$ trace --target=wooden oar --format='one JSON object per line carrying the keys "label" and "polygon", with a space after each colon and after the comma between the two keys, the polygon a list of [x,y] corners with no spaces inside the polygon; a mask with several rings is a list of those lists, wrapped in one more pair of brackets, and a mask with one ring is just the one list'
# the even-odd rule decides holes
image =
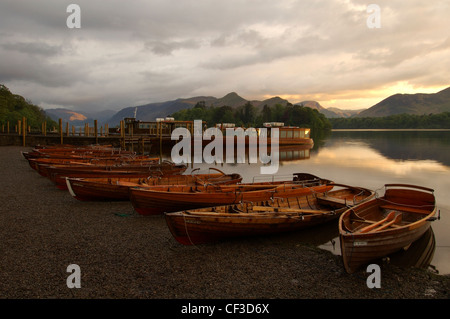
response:
{"label": "wooden oar", "polygon": [[401,220],[403,215],[399,214],[392,220],[384,224],[383,224],[377,228],[371,230],[370,232],[375,232],[383,230],[389,227],[389,226],[393,226],[393,224],[399,223]]}
{"label": "wooden oar", "polygon": [[358,233],[366,233],[371,231],[381,226],[383,223],[392,221],[395,217],[395,212],[391,211],[386,217],[379,221],[375,223],[365,227],[358,231]]}

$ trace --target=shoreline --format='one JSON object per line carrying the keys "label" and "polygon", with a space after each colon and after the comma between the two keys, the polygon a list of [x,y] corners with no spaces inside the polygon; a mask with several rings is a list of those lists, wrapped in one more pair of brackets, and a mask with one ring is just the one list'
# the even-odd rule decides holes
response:
{"label": "shoreline", "polygon": [[331,129],[332,133],[334,131],[338,132],[339,131],[395,131],[409,131],[407,132],[414,131],[424,131],[422,132],[429,131],[437,131],[435,132],[444,131],[450,131],[450,129],[372,129],[366,128],[368,129]]}
{"label": "shoreline", "polygon": [[[0,261],[0,299],[225,299],[449,299],[450,276],[435,274],[426,270],[410,268],[405,269],[389,264],[381,265],[381,288],[368,289],[366,280],[369,275],[364,269],[352,275],[345,273],[341,258],[302,240],[301,234],[286,234],[273,236],[246,238],[211,244],[192,246],[184,246],[176,242],[170,233],[163,216],[142,216],[136,213],[130,202],[82,202],[75,199],[66,191],[59,190],[53,183],[32,170],[19,151],[27,151],[31,147],[1,146],[0,151],[1,174],[0,183],[0,234],[2,257]],[[81,288],[68,288],[67,280],[70,275],[66,268],[72,264],[78,264],[81,270]]]}

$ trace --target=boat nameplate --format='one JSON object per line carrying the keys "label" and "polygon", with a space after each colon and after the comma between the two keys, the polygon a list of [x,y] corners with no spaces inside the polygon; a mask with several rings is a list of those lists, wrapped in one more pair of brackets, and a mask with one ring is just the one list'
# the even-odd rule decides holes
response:
{"label": "boat nameplate", "polygon": [[363,246],[367,246],[368,242],[367,244],[367,241],[355,241],[353,244],[353,246],[358,247]]}

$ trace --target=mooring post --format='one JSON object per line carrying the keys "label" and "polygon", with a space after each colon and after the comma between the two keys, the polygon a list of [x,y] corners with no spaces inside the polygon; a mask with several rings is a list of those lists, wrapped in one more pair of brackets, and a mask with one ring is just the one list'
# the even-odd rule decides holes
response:
{"label": "mooring post", "polygon": [[122,119],[120,122],[120,126],[121,142],[121,147],[124,151],[125,149],[125,133],[124,122]]}
{"label": "mooring post", "polygon": [[94,120],[94,129],[95,133],[94,131],[95,139],[95,144],[98,144],[98,127],[97,120]]}
{"label": "mooring post", "polygon": [[63,145],[63,131],[62,124],[62,120],[60,117],[59,121],[59,125],[60,139],[60,144]]}
{"label": "mooring post", "polygon": [[26,146],[26,119],[27,118],[23,117],[22,121],[23,123],[22,122],[22,127],[23,133],[22,131],[23,141],[23,146]]}

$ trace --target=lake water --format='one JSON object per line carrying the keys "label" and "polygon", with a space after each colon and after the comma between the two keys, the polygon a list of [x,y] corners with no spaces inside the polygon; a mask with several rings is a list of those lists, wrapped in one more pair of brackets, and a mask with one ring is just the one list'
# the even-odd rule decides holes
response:
{"label": "lake water", "polygon": [[[383,185],[390,183],[396,183],[420,185],[434,189],[438,207],[441,219],[431,223],[435,241],[434,255],[430,266],[440,274],[450,274],[450,135],[450,131],[418,131],[366,130],[350,131],[333,131],[328,137],[314,139],[314,146],[310,149],[302,147],[280,150],[280,162],[276,177],[289,176],[297,172],[307,172],[340,183],[363,187],[378,191],[381,196],[384,192]],[[256,177],[272,178],[274,176],[260,175],[260,169],[263,163],[251,163],[248,159],[242,164],[221,164],[209,165],[205,163],[198,163],[189,164],[191,168],[201,168],[216,167],[226,173],[239,172],[243,177],[243,182],[251,182]],[[300,239],[310,241],[335,254],[340,255],[340,250],[337,227],[328,225],[307,232],[309,237]],[[328,235],[320,233],[328,231]],[[170,153],[165,156],[170,159]]]}

